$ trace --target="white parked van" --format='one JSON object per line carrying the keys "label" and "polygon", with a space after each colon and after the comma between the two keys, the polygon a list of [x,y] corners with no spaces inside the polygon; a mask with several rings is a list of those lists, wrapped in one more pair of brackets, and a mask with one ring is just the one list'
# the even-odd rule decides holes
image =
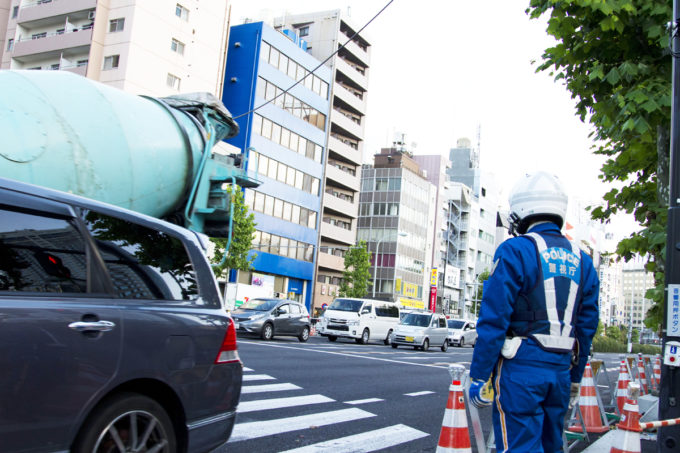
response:
{"label": "white parked van", "polygon": [[389,302],[369,299],[349,298],[337,298],[328,306],[320,320],[318,331],[320,335],[328,337],[329,341],[334,342],[338,337],[349,338],[354,338],[357,343],[364,344],[371,340],[383,341],[385,345],[390,344],[391,335],[400,318],[400,309],[398,304]]}

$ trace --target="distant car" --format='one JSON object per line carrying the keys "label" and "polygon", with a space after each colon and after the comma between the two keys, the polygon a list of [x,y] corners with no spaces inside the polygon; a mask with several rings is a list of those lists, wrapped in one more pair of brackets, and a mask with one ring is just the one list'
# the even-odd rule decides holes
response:
{"label": "distant car", "polygon": [[311,319],[306,307],[302,304],[291,300],[274,298],[258,298],[249,300],[233,311],[231,315],[236,325],[236,329],[238,333],[257,335],[264,340],[270,340],[275,336],[296,336],[300,342],[306,342],[309,337],[311,326]]}
{"label": "distant car", "polygon": [[418,313],[414,312],[406,315],[396,327],[392,335],[391,342],[392,347],[396,348],[400,345],[411,346],[415,349],[420,349],[426,352],[431,345],[440,345],[441,351],[446,352],[448,348],[448,333],[446,319],[443,315],[424,312]]}
{"label": "distant car", "polygon": [[0,449],[4,452],[89,452],[122,451],[208,452],[227,442],[233,429],[242,383],[243,367],[238,355],[234,323],[223,309],[217,282],[205,255],[207,242],[193,232],[141,214],[69,194],[0,178],[0,367]]}
{"label": "distant car", "polygon": [[474,346],[477,339],[477,334],[474,322],[460,319],[447,319],[448,331],[448,340],[449,344],[461,347],[468,345]]}
{"label": "distant car", "polygon": [[336,298],[327,308],[320,320],[318,332],[322,336],[326,336],[331,343],[340,338],[353,338],[358,344],[366,344],[371,340],[383,341],[386,346],[390,343],[391,334],[399,322],[400,318],[400,306],[395,303],[377,300],[354,298]]}

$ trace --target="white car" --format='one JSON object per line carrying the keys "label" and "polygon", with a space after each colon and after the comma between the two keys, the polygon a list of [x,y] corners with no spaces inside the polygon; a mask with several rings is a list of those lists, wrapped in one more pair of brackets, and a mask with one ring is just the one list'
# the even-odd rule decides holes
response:
{"label": "white car", "polygon": [[421,349],[426,352],[431,345],[440,347],[443,352],[446,352],[448,348],[447,328],[446,319],[443,315],[424,312],[413,312],[407,314],[396,327],[391,339],[391,344],[394,349],[401,345],[411,346],[415,349]]}
{"label": "white car", "polygon": [[448,342],[450,345],[454,345],[462,347],[466,345],[474,346],[477,339],[477,334],[474,322],[460,319],[447,319],[448,331]]}

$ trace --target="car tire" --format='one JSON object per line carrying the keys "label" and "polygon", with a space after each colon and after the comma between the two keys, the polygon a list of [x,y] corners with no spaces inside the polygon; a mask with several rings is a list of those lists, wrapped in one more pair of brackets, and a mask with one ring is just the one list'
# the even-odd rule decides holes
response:
{"label": "car tire", "polygon": [[445,340],[441,347],[441,351],[443,352],[447,352],[448,348],[448,340],[449,339]]}
{"label": "car tire", "polygon": [[397,349],[398,345],[394,343],[392,343],[391,346],[393,349]]}
{"label": "car tire", "polygon": [[337,337],[335,336],[329,335],[328,338],[329,342],[335,342],[337,339]]}
{"label": "car tire", "polygon": [[358,339],[358,341],[359,343],[364,345],[368,343],[370,337],[370,333],[368,328],[365,328],[362,333],[362,335],[360,339]]}
{"label": "car tire", "polygon": [[274,329],[272,324],[270,323],[265,323],[262,328],[261,337],[263,340],[268,341],[272,340],[274,336]]}
{"label": "car tire", "polygon": [[424,351],[428,351],[429,347],[429,339],[425,338],[421,347],[422,350]]}
{"label": "car tire", "polygon": [[[149,451],[161,447],[158,451],[165,453],[177,453],[177,441],[172,421],[162,406],[154,400],[139,394],[125,392],[105,400],[88,417],[77,437],[72,452],[77,453],[95,453],[114,450],[116,446],[112,433],[117,433],[118,439],[122,441],[127,451]],[[145,439],[145,445],[133,444],[134,438],[129,435],[132,421],[137,424],[135,431],[141,435],[135,440]],[[142,436],[150,426],[152,428],[149,436]]]}
{"label": "car tire", "polygon": [[390,329],[387,334],[387,336],[385,340],[384,339],[384,344],[386,345],[390,345],[391,343],[391,336],[393,332],[391,329]]}
{"label": "car tire", "polygon": [[309,338],[309,331],[310,333],[309,327],[305,326],[306,327],[303,327],[302,331],[298,337],[299,341],[302,342],[306,342]]}
{"label": "car tire", "polygon": [[465,342],[463,337],[462,336],[459,342],[459,347],[461,347],[461,348],[465,346]]}

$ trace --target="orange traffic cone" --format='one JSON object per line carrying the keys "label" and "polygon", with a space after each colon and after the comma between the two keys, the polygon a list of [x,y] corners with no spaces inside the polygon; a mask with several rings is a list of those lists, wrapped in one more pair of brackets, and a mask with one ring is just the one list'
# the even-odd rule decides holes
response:
{"label": "orange traffic cone", "polygon": [[464,390],[462,384],[462,378],[465,372],[465,367],[457,364],[450,364],[449,371],[452,377],[452,383],[449,389],[449,395],[444,416],[436,453],[472,453],[471,444],[467,423],[467,417],[464,398]]}
{"label": "orange traffic cone", "polygon": [[[602,433],[608,431],[608,427],[603,425],[602,418],[597,398],[592,369],[589,362],[587,363],[581,384],[579,401],[578,403],[582,413],[586,431],[589,433]],[[582,433],[583,429],[579,423],[568,428],[569,431]]]}
{"label": "orange traffic cone", "polygon": [[610,453],[641,453],[640,433],[642,430],[639,423],[640,418],[637,400],[640,389],[639,383],[631,382],[628,388],[628,393],[621,418],[621,422],[617,425],[617,429],[614,434],[612,445]]}
{"label": "orange traffic cone", "polygon": [[627,395],[627,390],[630,379],[628,372],[627,364],[625,359],[622,359],[621,362],[619,375],[617,383],[616,401],[619,414],[623,414],[623,409]]}
{"label": "orange traffic cone", "polygon": [[659,388],[661,375],[661,365],[660,356],[658,355],[657,354],[653,368],[654,379],[656,386],[657,390]]}
{"label": "orange traffic cone", "polygon": [[638,363],[638,373],[640,384],[640,394],[643,395],[648,394],[648,387],[645,370],[644,362],[641,354],[639,354]]}

